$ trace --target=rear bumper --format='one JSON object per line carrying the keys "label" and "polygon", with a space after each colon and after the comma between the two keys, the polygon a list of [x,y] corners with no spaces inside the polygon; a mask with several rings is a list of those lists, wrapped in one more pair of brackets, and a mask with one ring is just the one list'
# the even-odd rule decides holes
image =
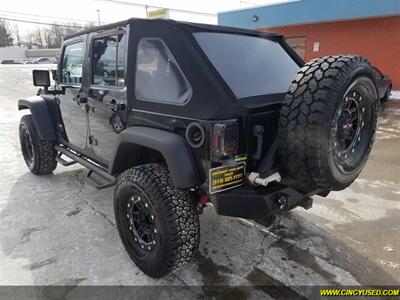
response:
{"label": "rear bumper", "polygon": [[267,187],[259,187],[255,188],[251,186],[247,185],[212,195],[210,199],[214,206],[217,213],[220,215],[257,220],[261,220],[267,217],[272,216],[284,211],[288,211],[298,206],[301,206],[307,209],[311,207],[312,203],[312,198],[308,197],[289,187],[276,183],[272,183]]}

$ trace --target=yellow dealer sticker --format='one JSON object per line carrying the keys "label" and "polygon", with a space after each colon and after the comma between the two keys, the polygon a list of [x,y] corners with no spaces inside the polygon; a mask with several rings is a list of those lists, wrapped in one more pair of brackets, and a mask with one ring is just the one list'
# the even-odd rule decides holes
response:
{"label": "yellow dealer sticker", "polygon": [[245,172],[245,162],[238,164],[234,166],[224,166],[210,169],[210,183],[209,190],[211,194],[233,188],[239,186],[243,183]]}

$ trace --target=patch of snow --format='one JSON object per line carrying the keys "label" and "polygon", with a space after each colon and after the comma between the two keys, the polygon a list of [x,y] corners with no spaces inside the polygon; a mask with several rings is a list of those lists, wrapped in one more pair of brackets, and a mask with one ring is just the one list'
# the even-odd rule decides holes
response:
{"label": "patch of snow", "polygon": [[381,264],[385,266],[387,266],[395,270],[398,269],[400,269],[400,264],[395,262],[387,261],[385,261],[381,260]]}
{"label": "patch of snow", "polygon": [[393,252],[396,250],[390,245],[386,245],[388,246],[383,247],[383,251],[384,250],[388,252]]}
{"label": "patch of snow", "polygon": [[389,99],[394,100],[400,100],[400,90],[392,90],[390,95],[389,98]]}

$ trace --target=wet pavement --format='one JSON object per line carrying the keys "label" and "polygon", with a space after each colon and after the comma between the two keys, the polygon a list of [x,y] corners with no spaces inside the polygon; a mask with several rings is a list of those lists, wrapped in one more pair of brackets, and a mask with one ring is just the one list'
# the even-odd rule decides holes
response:
{"label": "wet pavement", "polygon": [[20,116],[27,112],[17,112],[17,98],[33,95],[36,89],[31,85],[31,66],[0,66],[0,153],[1,157],[0,218],[0,285],[68,285],[73,287],[79,285],[145,285],[178,286],[182,297],[190,295],[212,297],[218,295],[240,299],[266,296],[277,298],[277,292],[264,286],[290,286],[285,292],[286,298],[308,295],[297,286],[312,285],[400,285],[400,101],[389,102],[382,114],[373,151],[363,172],[351,187],[343,191],[330,193],[326,198],[314,197],[314,207],[308,211],[298,208],[283,216],[269,229],[248,221],[216,215],[212,207],[206,208],[201,218],[201,243],[198,255],[191,264],[159,280],[152,279],[143,274],[130,260],[120,243],[114,220],[112,202],[112,188],[98,191],[84,181],[86,171],[80,166],[67,167],[58,166],[54,174],[39,177],[31,174],[25,166],[19,149],[18,124]]}

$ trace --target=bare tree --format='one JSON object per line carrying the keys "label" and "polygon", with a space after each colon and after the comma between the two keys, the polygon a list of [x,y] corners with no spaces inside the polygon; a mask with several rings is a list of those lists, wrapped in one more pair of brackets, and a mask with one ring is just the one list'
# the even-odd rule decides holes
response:
{"label": "bare tree", "polygon": [[46,27],[37,27],[35,31],[31,32],[26,35],[26,40],[28,43],[28,47],[32,47],[32,45],[36,45],[40,47],[46,46],[48,48],[60,48],[62,44],[64,37],[68,35],[72,34],[89,27],[93,27],[94,25],[93,23],[89,23],[85,26],[73,23],[65,25],[60,25],[56,24]]}
{"label": "bare tree", "polygon": [[36,43],[34,43],[34,33],[32,32],[27,32],[25,35],[24,40],[26,41],[26,45],[29,49],[33,47],[32,46]]}
{"label": "bare tree", "polygon": [[38,46],[43,47],[44,44],[43,41],[41,29],[38,25],[34,33],[34,41]]}
{"label": "bare tree", "polygon": [[14,45],[13,44],[13,38],[8,25],[4,20],[0,20],[0,47],[5,47]]}
{"label": "bare tree", "polygon": [[20,31],[19,33],[19,28],[17,24],[14,24],[13,29],[14,36],[18,46],[20,47],[22,43],[21,38]]}

